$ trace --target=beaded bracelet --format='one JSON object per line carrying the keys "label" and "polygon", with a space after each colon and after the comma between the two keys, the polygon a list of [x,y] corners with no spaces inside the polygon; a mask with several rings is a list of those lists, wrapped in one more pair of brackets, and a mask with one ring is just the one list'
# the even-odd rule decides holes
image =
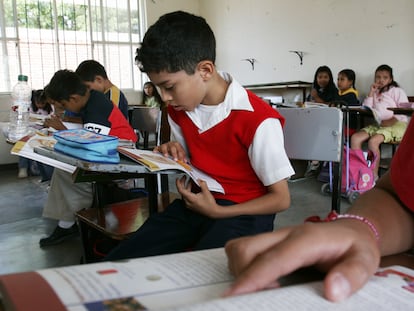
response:
{"label": "beaded bracelet", "polygon": [[309,217],[304,221],[307,222],[327,222],[334,221],[338,219],[354,219],[362,222],[367,225],[370,228],[374,235],[377,241],[379,242],[380,236],[378,231],[374,224],[370,221],[364,217],[362,216],[351,214],[338,214],[334,211],[331,211],[325,219],[322,219],[318,216],[313,216]]}

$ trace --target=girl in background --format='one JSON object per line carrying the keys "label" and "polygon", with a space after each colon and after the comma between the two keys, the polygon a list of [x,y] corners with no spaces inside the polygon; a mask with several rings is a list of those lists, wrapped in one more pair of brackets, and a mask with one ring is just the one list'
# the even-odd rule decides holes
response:
{"label": "girl in background", "polygon": [[[359,94],[355,87],[356,76],[354,71],[350,69],[342,69],[338,74],[337,84],[338,86],[338,100],[342,105],[351,106],[360,106],[359,98]],[[346,129],[346,137],[350,137],[354,133],[356,132],[357,126],[357,117],[353,114],[349,114],[349,128]]]}
{"label": "girl in background", "polygon": [[400,142],[405,132],[407,125],[408,117],[404,115],[396,115],[391,111],[386,108],[397,107],[399,103],[408,102],[407,94],[401,89],[396,81],[394,81],[392,68],[387,65],[380,65],[375,72],[374,82],[371,86],[368,96],[363,102],[363,106],[368,106],[379,121],[380,119],[380,124],[376,124],[370,125],[362,129],[351,137],[351,149],[361,149],[364,142],[368,141],[368,149],[374,153],[378,158],[374,170],[374,177],[378,179],[378,173],[380,154],[380,145],[383,143],[396,142]]}
{"label": "girl in background", "polygon": [[143,91],[143,105],[150,107],[158,107],[162,111],[161,120],[161,131],[160,135],[161,143],[167,143],[170,139],[170,127],[168,121],[167,105],[163,102],[160,95],[157,90],[155,86],[152,82],[149,81],[144,84]]}
{"label": "girl in background", "polygon": [[[308,98],[309,101],[330,105],[330,103],[338,99],[338,90],[334,84],[332,72],[328,66],[319,66],[315,72],[313,84],[310,95]],[[304,175],[306,177],[310,177],[317,176],[320,171],[320,162],[316,160],[311,160],[313,161],[309,161]]]}
{"label": "girl in background", "polygon": [[337,100],[338,96],[338,90],[334,84],[332,72],[328,66],[320,66],[315,72],[313,84],[310,95],[309,100],[315,102],[328,104],[333,101]]}
{"label": "girl in background", "polygon": [[143,103],[145,106],[152,107],[157,107],[161,109],[163,105],[163,102],[153,83],[151,82],[147,82],[144,84],[143,91]]}
{"label": "girl in background", "polygon": [[[18,178],[25,178],[29,176],[29,171],[34,175],[41,174],[41,182],[50,180],[53,169],[53,167],[36,162],[23,157],[19,157],[19,161],[18,166],[19,167],[18,174]],[[49,103],[46,98],[42,89],[38,90],[33,90],[31,98],[31,105],[29,110],[31,114],[45,115],[45,116],[54,114],[54,106]]]}
{"label": "girl in background", "polygon": [[54,113],[54,106],[49,103],[46,98],[42,89],[38,90],[33,90],[32,93],[31,102],[30,113],[42,115],[50,115]]}
{"label": "girl in background", "polygon": [[359,97],[358,91],[356,90],[355,85],[356,76],[354,71],[350,69],[343,69],[338,73],[338,77],[337,81],[338,89],[339,101],[343,101],[349,106],[358,106],[360,105],[358,97]]}

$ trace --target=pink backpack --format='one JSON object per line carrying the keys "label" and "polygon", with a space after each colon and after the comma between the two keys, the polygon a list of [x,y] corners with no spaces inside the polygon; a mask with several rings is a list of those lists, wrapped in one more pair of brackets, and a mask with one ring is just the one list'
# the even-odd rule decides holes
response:
{"label": "pink backpack", "polygon": [[[378,157],[373,152],[369,151],[366,159],[364,153],[361,149],[357,150],[344,148],[342,171],[342,185],[341,190],[343,193],[347,193],[355,191],[361,193],[370,190],[375,184],[373,171]],[[349,155],[349,161],[347,160]]]}

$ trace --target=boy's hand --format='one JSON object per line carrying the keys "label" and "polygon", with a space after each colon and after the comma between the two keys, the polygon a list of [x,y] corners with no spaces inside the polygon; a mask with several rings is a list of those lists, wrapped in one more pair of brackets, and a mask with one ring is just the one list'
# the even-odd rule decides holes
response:
{"label": "boy's hand", "polygon": [[51,127],[57,130],[63,130],[67,129],[65,125],[63,124],[61,120],[58,116],[53,115],[49,118],[45,119],[44,124],[45,127]]}
{"label": "boy's hand", "polygon": [[167,157],[171,156],[175,161],[179,160],[180,161],[187,162],[187,159],[185,150],[180,143],[176,142],[168,142],[154,148],[154,151],[162,153],[163,155]]}
{"label": "boy's hand", "polygon": [[192,184],[191,180],[187,184],[187,176],[180,177],[182,178],[176,180],[177,191],[181,194],[187,208],[209,217],[212,218],[219,218],[220,212],[220,206],[216,202],[213,196],[209,190],[206,183],[202,180],[198,180],[201,190],[199,193],[193,193],[191,190]]}

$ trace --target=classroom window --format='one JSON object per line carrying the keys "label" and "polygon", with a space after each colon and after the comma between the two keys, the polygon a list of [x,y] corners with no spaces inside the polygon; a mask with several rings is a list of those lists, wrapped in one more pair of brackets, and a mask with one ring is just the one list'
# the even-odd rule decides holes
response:
{"label": "classroom window", "polygon": [[141,75],[134,61],[136,47],[140,41],[141,23],[141,12],[140,8],[141,0],[130,1],[126,0],[0,0],[0,38],[2,46],[0,50],[0,56],[2,60],[0,64],[0,92],[10,92],[17,79],[18,74],[22,73],[28,75],[31,86],[35,89],[43,88],[47,84],[54,73],[60,69],[68,69],[75,70],[79,63],[87,59],[95,59],[104,65],[111,81],[122,89],[141,89]]}

